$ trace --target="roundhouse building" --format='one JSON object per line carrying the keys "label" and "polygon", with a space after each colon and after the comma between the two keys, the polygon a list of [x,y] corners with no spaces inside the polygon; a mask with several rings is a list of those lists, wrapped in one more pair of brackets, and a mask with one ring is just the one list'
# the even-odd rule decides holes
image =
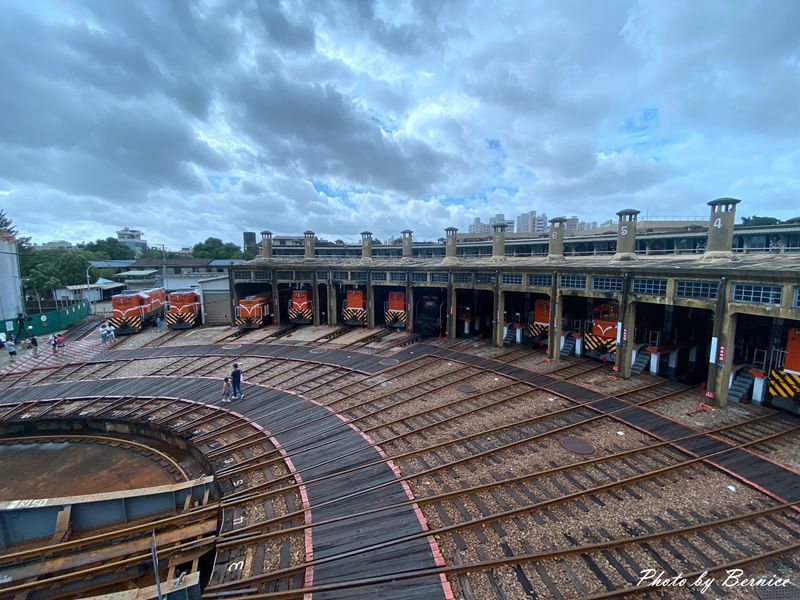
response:
{"label": "roundhouse building", "polygon": [[800,399],[800,223],[792,222],[777,226],[734,229],[738,199],[722,198],[709,202],[710,214],[706,230],[647,234],[637,232],[638,210],[628,209],[618,212],[617,235],[588,238],[564,238],[565,218],[552,218],[547,239],[508,241],[504,227],[495,227],[490,240],[462,243],[455,228],[446,229],[445,244],[413,244],[411,231],[405,229],[399,246],[373,245],[371,232],[364,231],[359,245],[316,248],[314,232],[307,231],[297,254],[274,254],[270,231],[262,232],[261,255],[229,270],[232,304],[245,296],[260,293],[272,294],[276,324],[287,324],[287,309],[293,290],[306,289],[313,300],[313,324],[341,325],[341,311],[349,290],[361,290],[366,298],[367,327],[383,327],[390,293],[403,292],[406,310],[405,329],[411,333],[419,323],[414,314],[432,303],[441,309],[441,334],[449,337],[490,336],[495,345],[525,343],[545,345],[551,360],[569,354],[588,354],[605,361],[613,360],[622,378],[643,372],[706,381],[706,396],[721,407],[730,401],[760,401],[797,412]]}

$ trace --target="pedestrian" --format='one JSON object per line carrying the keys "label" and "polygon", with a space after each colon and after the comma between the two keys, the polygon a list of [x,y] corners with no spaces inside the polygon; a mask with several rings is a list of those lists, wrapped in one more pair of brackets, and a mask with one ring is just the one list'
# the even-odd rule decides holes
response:
{"label": "pedestrian", "polygon": [[158,331],[161,331],[162,329],[162,321],[160,317],[161,316],[156,316],[156,326]]}
{"label": "pedestrian", "polygon": [[64,348],[65,346],[65,339],[62,334],[58,333],[56,337],[57,343],[58,348]]}
{"label": "pedestrian", "polygon": [[105,346],[107,344],[108,338],[108,333],[104,324],[102,324],[99,329],[99,332],[102,344]]}
{"label": "pedestrian", "polygon": [[32,349],[34,358],[38,358],[38,341],[36,337],[31,335],[30,342]]}
{"label": "pedestrian", "polygon": [[222,402],[229,403],[231,400],[231,386],[229,377],[225,377],[223,382],[222,397]]}
{"label": "pedestrian", "polygon": [[233,400],[243,399],[245,395],[241,393],[242,373],[237,362],[233,365],[234,369],[231,373],[231,376]]}
{"label": "pedestrian", "polygon": [[7,349],[10,356],[10,359],[12,362],[16,360],[17,353],[13,339],[14,338],[9,338],[5,343],[5,348]]}
{"label": "pedestrian", "polygon": [[48,339],[48,341],[52,349],[52,353],[55,354],[57,351],[57,341],[56,336],[52,333],[51,333]]}
{"label": "pedestrian", "polygon": [[106,323],[106,327],[108,338],[111,343],[115,342],[115,330],[110,324]]}

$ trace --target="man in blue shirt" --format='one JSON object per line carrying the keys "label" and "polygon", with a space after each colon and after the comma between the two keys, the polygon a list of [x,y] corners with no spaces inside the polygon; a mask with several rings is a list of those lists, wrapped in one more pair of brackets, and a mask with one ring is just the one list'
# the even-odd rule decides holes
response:
{"label": "man in blue shirt", "polygon": [[242,399],[245,397],[241,392],[242,373],[239,367],[238,363],[234,363],[233,367],[235,367],[231,373],[232,397],[233,400]]}

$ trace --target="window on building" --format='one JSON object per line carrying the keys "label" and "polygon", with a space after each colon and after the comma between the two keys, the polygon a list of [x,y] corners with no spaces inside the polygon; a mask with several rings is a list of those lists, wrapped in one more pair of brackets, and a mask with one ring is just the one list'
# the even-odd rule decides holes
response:
{"label": "window on building", "polygon": [[368,277],[368,273],[364,271],[365,272],[352,272],[350,273],[350,277],[352,281],[367,281]]}
{"label": "window on building", "polygon": [[311,280],[313,276],[311,271],[295,271],[294,274],[294,278],[297,280]]}
{"label": "window on building", "polygon": [[390,272],[390,281],[395,282],[407,282],[407,272]]}
{"label": "window on building", "polygon": [[732,287],[732,300],[739,302],[780,305],[782,298],[782,286],[772,285],[734,283]]}
{"label": "window on building", "polygon": [[552,275],[532,274],[528,274],[528,286],[539,286],[550,287],[552,284]]}
{"label": "window on building", "polygon": [[795,289],[793,306],[797,308],[800,308],[800,287],[796,287]]}
{"label": "window on building", "polygon": [[182,268],[180,267],[175,267],[174,270],[174,274],[176,275],[180,275],[182,272]]}
{"label": "window on building", "polygon": [[715,300],[718,296],[719,283],[715,282],[691,280],[680,280],[676,282],[676,296],[681,297],[710,299]]}
{"label": "window on building", "polygon": [[271,279],[271,275],[272,275],[271,271],[267,270],[256,270],[252,273],[255,279],[263,280],[267,280]]}
{"label": "window on building", "polygon": [[623,285],[623,279],[619,277],[592,276],[592,290],[598,291],[621,292]]}
{"label": "window on building", "polygon": [[387,278],[386,272],[372,272],[371,276],[373,281],[385,281]]}
{"label": "window on building", "polygon": [[348,278],[348,272],[344,271],[333,271],[332,275],[332,279],[335,281],[347,280]]}
{"label": "window on building", "polygon": [[472,283],[472,273],[455,272],[454,275],[454,281],[457,283]]}
{"label": "window on building", "polygon": [[431,273],[431,282],[438,283],[449,283],[449,273]]}
{"label": "window on building", "polygon": [[632,290],[634,293],[658,296],[665,296],[667,288],[667,279],[656,279],[634,278],[632,284]]}
{"label": "window on building", "polygon": [[586,276],[568,275],[561,275],[560,280],[560,287],[570,289],[585,289],[586,285]]}
{"label": "window on building", "polygon": [[428,275],[427,273],[423,273],[413,272],[415,273],[411,273],[411,281],[416,283],[427,282],[428,280]]}
{"label": "window on building", "polygon": [[482,284],[494,284],[496,280],[496,276],[494,274],[482,273],[475,273],[475,283]]}
{"label": "window on building", "polygon": [[504,285],[522,285],[523,278],[522,274],[506,273],[501,274],[501,283]]}
{"label": "window on building", "polygon": [[248,270],[234,270],[234,279],[239,280],[250,280],[251,278],[252,272]]}
{"label": "window on building", "polygon": [[276,271],[275,275],[276,279],[283,280],[293,280],[294,278],[294,273],[291,271]]}

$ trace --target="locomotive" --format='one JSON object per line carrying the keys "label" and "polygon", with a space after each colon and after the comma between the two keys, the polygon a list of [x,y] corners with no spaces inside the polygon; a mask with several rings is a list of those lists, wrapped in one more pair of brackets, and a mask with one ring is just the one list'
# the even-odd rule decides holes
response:
{"label": "locomotive", "polygon": [[272,323],[272,296],[269,294],[255,294],[241,299],[235,310],[235,324],[242,329],[255,329]]}
{"label": "locomotive", "polygon": [[188,329],[200,324],[202,321],[200,297],[199,293],[193,290],[180,290],[169,293],[169,305],[165,319],[168,328],[173,330]]}
{"label": "locomotive", "polygon": [[157,317],[163,317],[166,298],[166,290],[162,287],[145,290],[125,292],[112,296],[112,316],[108,319],[109,323],[114,329],[117,334],[128,334],[139,333],[146,323],[153,320]]}
{"label": "locomotive", "polygon": [[534,303],[534,310],[530,313],[528,323],[528,332],[530,339],[535,341],[547,337],[549,332],[550,308],[550,301],[546,299],[536,299]]}
{"label": "locomotive", "polygon": [[345,301],[342,311],[342,319],[344,324],[354,326],[367,326],[367,310],[365,305],[364,292],[361,290],[347,290]]}
{"label": "locomotive", "polygon": [[615,354],[617,345],[618,325],[618,305],[614,303],[603,303],[594,308],[592,312],[591,331],[584,334],[584,342],[587,354],[593,354],[599,357],[606,354]]}
{"label": "locomotive", "polygon": [[405,328],[407,323],[407,315],[405,307],[405,296],[404,292],[389,292],[387,302],[384,303],[384,313],[385,323],[387,327],[396,328]]}
{"label": "locomotive", "polygon": [[782,366],[779,362],[770,365],[769,380],[769,391],[773,399],[784,398],[795,403],[793,410],[797,412],[796,403],[800,402],[800,328],[790,328],[786,337],[785,352],[782,356]]}
{"label": "locomotive", "polygon": [[306,290],[292,290],[292,294],[288,306],[288,310],[289,322],[293,324],[311,324],[313,319],[312,305],[312,301],[310,297],[310,293]]}
{"label": "locomotive", "polygon": [[444,322],[443,318],[444,302],[435,296],[424,296],[421,300],[417,302],[416,309],[415,330],[422,335],[432,335],[437,336],[441,334],[442,327]]}

